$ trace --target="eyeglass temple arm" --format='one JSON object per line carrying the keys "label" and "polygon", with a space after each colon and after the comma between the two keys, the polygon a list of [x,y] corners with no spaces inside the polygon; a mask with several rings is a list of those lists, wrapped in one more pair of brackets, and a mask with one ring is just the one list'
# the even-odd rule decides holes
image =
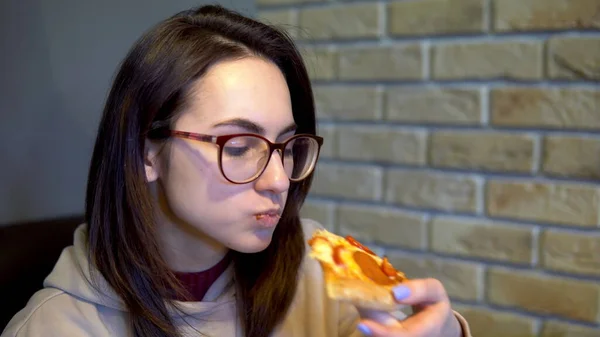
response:
{"label": "eyeglass temple arm", "polygon": [[171,136],[175,136],[194,140],[203,142],[216,143],[217,141],[217,137],[215,136],[206,135],[194,133],[183,131],[179,131],[171,130],[170,133]]}
{"label": "eyeglass temple arm", "polygon": [[159,139],[163,139],[171,137],[179,137],[203,142],[216,143],[217,137],[213,136],[181,131],[172,130],[164,128],[156,129],[152,130],[147,134],[152,138]]}

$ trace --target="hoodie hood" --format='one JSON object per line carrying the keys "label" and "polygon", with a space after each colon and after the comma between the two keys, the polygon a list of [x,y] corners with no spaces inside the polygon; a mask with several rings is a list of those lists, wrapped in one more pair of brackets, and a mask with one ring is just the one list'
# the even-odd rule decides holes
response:
{"label": "hoodie hood", "polygon": [[[44,281],[44,287],[58,289],[82,300],[106,307],[123,311],[127,311],[125,304],[96,268],[91,271],[88,256],[87,233],[87,224],[82,224],[75,229],[73,245],[64,249],[51,273]],[[188,314],[195,314],[207,311],[211,311],[218,306],[234,301],[233,270],[231,264],[226,270],[214,283],[209,289],[202,302],[187,302],[173,301],[177,308]],[[96,282],[92,284],[92,275]]]}
{"label": "hoodie hood", "polygon": [[90,268],[88,261],[87,228],[87,224],[82,224],[75,229],[73,245],[64,249],[59,258],[53,270],[44,281],[44,287],[55,288],[63,291],[82,300],[115,309],[126,311],[125,304],[109,285],[98,271],[94,269],[94,276],[97,282],[97,290],[91,283],[92,278]]}

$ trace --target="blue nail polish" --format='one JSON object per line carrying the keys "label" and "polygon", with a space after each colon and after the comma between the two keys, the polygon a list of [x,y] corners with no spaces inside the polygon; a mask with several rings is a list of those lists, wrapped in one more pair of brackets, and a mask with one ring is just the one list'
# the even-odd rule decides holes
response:
{"label": "blue nail polish", "polygon": [[372,334],[371,330],[367,326],[362,323],[360,323],[359,325],[358,323],[357,329],[362,333],[367,336],[371,336]]}
{"label": "blue nail polish", "polygon": [[405,299],[410,296],[410,290],[408,287],[404,286],[399,286],[395,288],[394,287],[393,292],[395,299],[399,301]]}

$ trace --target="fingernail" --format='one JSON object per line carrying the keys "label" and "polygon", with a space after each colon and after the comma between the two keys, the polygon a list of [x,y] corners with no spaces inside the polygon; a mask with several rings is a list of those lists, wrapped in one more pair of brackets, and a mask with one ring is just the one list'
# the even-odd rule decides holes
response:
{"label": "fingernail", "polygon": [[362,333],[367,336],[371,336],[372,334],[371,330],[367,326],[362,323],[360,323],[359,325],[358,323],[357,329]]}
{"label": "fingernail", "polygon": [[408,287],[404,286],[397,286],[397,287],[393,289],[393,292],[395,299],[399,301],[405,299],[410,296],[410,290]]}

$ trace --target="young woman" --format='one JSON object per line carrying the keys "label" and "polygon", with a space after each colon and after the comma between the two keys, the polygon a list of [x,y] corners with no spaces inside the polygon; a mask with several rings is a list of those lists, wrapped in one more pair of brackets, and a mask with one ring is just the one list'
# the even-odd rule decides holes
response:
{"label": "young woman", "polygon": [[322,141],[315,133],[315,111],[310,83],[302,60],[291,39],[282,32],[217,6],[207,6],[177,14],[157,25],[137,42],[120,67],[105,107],[91,161],[86,200],[86,222],[75,231],[74,245],[66,248],[52,272],[24,309],[15,315],[1,337],[66,336],[236,336],[256,337],[277,336],[357,336],[456,337],[470,335],[463,318],[452,311],[444,288],[436,280],[413,280],[395,292],[399,302],[418,307],[417,313],[400,322],[389,317],[370,319],[367,312],[327,299],[319,264],[305,257],[306,240],[319,225],[309,220],[300,221],[298,212],[308,191]]}

